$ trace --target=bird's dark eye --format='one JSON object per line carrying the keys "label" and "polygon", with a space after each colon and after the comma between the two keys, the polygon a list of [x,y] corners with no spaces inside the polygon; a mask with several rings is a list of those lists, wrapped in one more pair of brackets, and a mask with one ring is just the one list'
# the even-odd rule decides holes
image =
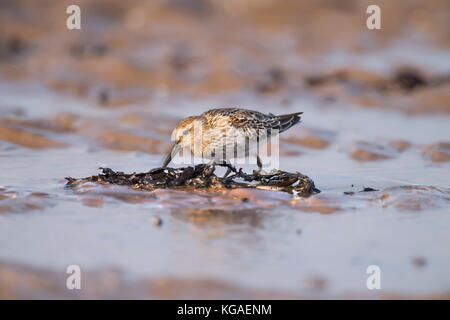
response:
{"label": "bird's dark eye", "polygon": [[190,130],[184,130],[183,133],[183,135],[187,135],[189,131]]}

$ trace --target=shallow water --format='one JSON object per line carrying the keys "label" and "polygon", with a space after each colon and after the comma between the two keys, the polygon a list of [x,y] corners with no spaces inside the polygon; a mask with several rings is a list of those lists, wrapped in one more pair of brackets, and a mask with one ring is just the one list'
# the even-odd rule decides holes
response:
{"label": "shallow water", "polygon": [[[218,280],[244,288],[273,289],[305,295],[341,296],[345,294],[356,296],[374,294],[366,288],[366,268],[375,263],[382,271],[382,294],[419,295],[446,294],[450,289],[450,256],[447,245],[450,241],[449,190],[450,164],[427,161],[421,153],[423,145],[446,140],[450,132],[447,117],[427,115],[421,116],[408,116],[391,111],[368,110],[352,107],[337,109],[320,109],[298,100],[282,111],[304,110],[301,127],[331,130],[333,138],[328,148],[317,150],[294,146],[302,155],[281,157],[281,169],[289,171],[298,170],[312,178],[322,193],[306,199],[296,199],[286,193],[271,191],[255,195],[247,206],[222,204],[220,195],[207,196],[201,192],[184,197],[181,191],[165,194],[129,190],[125,187],[88,187],[86,192],[64,188],[64,176],[81,177],[97,174],[97,167],[103,166],[127,172],[142,172],[160,165],[163,155],[109,150],[93,147],[97,144],[90,137],[72,133],[44,133],[70,145],[59,149],[33,150],[2,142],[0,153],[1,184],[11,199],[2,200],[10,207],[0,217],[0,261],[64,272],[67,265],[78,264],[84,270],[105,270],[112,267],[121,269],[128,279],[152,279],[161,277]],[[60,102],[68,99],[34,86],[23,95],[4,84],[0,87],[2,104],[20,106],[30,118],[44,118],[64,109],[96,119],[115,121],[117,115],[124,112],[84,106],[84,102],[70,101],[70,107]],[[407,150],[395,154],[393,159],[359,162],[351,159],[349,152],[354,141],[390,141],[402,138],[412,144]],[[172,115],[183,109],[179,117],[203,111],[192,107],[185,109],[173,104],[166,114]],[[433,186],[437,189],[407,191],[397,186]],[[276,101],[258,101],[259,110],[269,111]],[[364,186],[382,190],[348,195],[342,192],[363,190]],[[163,220],[161,228],[154,226],[152,218],[156,215]],[[207,105],[209,101],[194,101],[192,105]],[[424,265],[414,264],[415,259],[426,261]],[[417,201],[417,207],[407,207],[411,201]],[[46,193],[42,196],[30,196],[34,192]],[[386,199],[381,197],[383,192],[390,194]]]}
{"label": "shallow water", "polygon": [[[38,7],[28,0],[17,0],[0,7],[0,53],[0,298],[260,298],[393,298],[448,298],[450,294],[450,140],[450,88],[449,3],[444,1],[389,1],[382,5],[382,30],[368,30],[365,25],[366,1],[222,1],[82,1],[82,31],[66,30],[61,22],[67,7],[62,1]],[[139,191],[124,187],[88,183],[72,188],[65,187],[65,177],[79,178],[99,174],[99,166],[127,172],[145,172],[160,165],[169,147],[171,130],[180,119],[212,108],[237,106],[278,114],[304,111],[302,123],[280,136],[280,170],[307,174],[322,192],[305,199],[282,192],[263,190],[167,190]],[[80,295],[64,288],[67,265],[80,265],[84,281]],[[381,270],[381,290],[367,290],[367,266],[378,265]],[[255,166],[243,165],[245,172],[253,170]]]}

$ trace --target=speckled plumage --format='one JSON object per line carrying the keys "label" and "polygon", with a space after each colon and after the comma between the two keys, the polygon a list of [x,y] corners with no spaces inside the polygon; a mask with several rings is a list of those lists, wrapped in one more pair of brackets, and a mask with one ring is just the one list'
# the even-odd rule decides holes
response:
{"label": "speckled plumage", "polygon": [[189,147],[193,155],[217,161],[227,161],[233,158],[239,158],[246,157],[252,154],[257,155],[256,151],[258,144],[265,143],[268,137],[286,131],[300,121],[302,112],[284,115],[265,114],[257,111],[237,108],[220,108],[207,111],[198,116],[192,116],[185,119],[180,122],[173,131],[172,138],[175,142],[171,152],[167,158],[164,166],[166,166],[179,150],[183,148]]}

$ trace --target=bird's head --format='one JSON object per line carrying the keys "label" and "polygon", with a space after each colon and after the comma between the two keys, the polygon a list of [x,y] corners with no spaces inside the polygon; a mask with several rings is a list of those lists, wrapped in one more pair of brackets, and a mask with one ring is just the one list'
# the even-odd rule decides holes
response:
{"label": "bird's head", "polygon": [[178,124],[173,131],[171,138],[174,143],[169,153],[166,158],[162,167],[165,168],[170,162],[178,153],[182,149],[191,146],[193,141],[194,135],[194,124],[197,117],[196,116],[192,116],[187,118],[178,123]]}

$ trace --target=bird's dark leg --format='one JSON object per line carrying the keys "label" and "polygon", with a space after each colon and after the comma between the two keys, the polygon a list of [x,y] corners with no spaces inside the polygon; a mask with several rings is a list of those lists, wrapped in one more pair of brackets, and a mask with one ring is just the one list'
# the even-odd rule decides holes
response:
{"label": "bird's dark leg", "polygon": [[232,170],[229,168],[227,168],[227,170],[223,177],[221,178],[224,179],[230,174]]}
{"label": "bird's dark leg", "polygon": [[257,165],[260,172],[262,169],[262,162],[258,154],[257,157]]}
{"label": "bird's dark leg", "polygon": [[223,161],[222,164],[217,164],[219,165],[227,167],[227,170],[225,174],[222,178],[223,179],[224,179],[232,172],[238,173],[237,172],[237,171],[235,167],[231,165],[232,164],[226,161]]}

